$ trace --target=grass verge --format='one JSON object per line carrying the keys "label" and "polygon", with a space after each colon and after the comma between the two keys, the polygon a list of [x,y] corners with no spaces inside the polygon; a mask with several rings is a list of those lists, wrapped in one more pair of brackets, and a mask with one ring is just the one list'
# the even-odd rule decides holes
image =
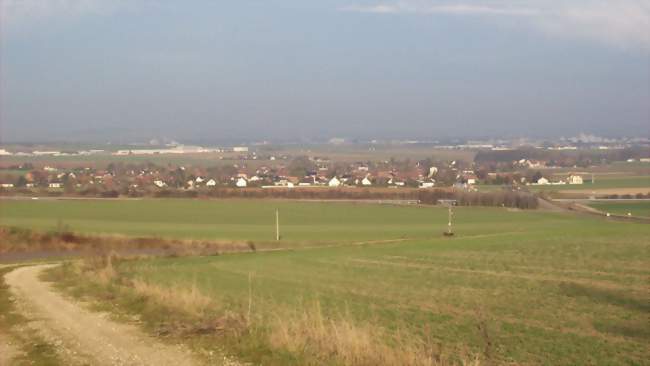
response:
{"label": "grass verge", "polygon": [[[326,315],[318,301],[311,301],[290,311],[273,312],[279,308],[268,303],[256,304],[251,294],[246,305],[230,303],[227,299],[216,299],[203,295],[196,286],[184,287],[163,287],[126,276],[119,271],[121,261],[127,261],[110,255],[65,264],[46,272],[45,278],[70,295],[91,302],[96,309],[114,314],[118,320],[140,323],[149,333],[172,343],[184,343],[212,364],[224,359],[224,353],[253,364],[276,365],[439,365],[479,365],[483,359],[466,350],[443,350],[439,343],[408,335],[398,329],[389,330],[367,323],[358,323],[348,313]],[[255,278],[250,275],[249,286]]]}

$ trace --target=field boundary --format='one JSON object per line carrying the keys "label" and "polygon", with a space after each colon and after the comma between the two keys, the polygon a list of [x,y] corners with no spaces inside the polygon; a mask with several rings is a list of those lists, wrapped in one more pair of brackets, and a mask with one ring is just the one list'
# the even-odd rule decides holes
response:
{"label": "field boundary", "polygon": [[592,207],[587,206],[581,203],[573,202],[568,205],[567,209],[573,211],[592,216],[602,217],[613,220],[622,221],[644,223],[650,223],[650,218],[645,217],[633,216],[629,216],[604,212],[599,210]]}

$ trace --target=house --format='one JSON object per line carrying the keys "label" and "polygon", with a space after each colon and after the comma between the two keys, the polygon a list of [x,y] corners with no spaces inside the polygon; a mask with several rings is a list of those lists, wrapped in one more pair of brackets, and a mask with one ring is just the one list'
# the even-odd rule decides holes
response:
{"label": "house", "polygon": [[274,181],[274,186],[279,187],[283,187],[292,188],[294,187],[294,183],[289,180],[285,178],[282,178],[275,182]]}
{"label": "house", "polygon": [[330,180],[330,179],[323,175],[318,175],[314,177],[315,181],[314,185],[324,186],[327,185]]}
{"label": "house", "polygon": [[[388,180],[381,180],[379,179],[376,181],[381,182],[389,186],[405,186],[406,184],[406,179],[402,179],[402,178],[396,175],[392,175]],[[377,183],[380,184],[382,184],[381,183]]]}
{"label": "house", "polygon": [[435,185],[435,181],[421,181],[418,187],[421,188],[425,189],[426,188],[433,188]]}
{"label": "house", "polygon": [[328,185],[330,187],[339,187],[341,185],[341,181],[335,176],[329,180]]}
{"label": "house", "polygon": [[453,184],[453,188],[455,189],[467,191],[477,191],[477,188],[474,186],[467,183],[462,183],[458,182]]}
{"label": "house", "polygon": [[13,188],[14,186],[14,184],[10,183],[2,183],[1,185],[0,183],[0,187],[3,188]]}
{"label": "house", "polygon": [[156,186],[160,188],[166,187],[167,185],[164,181],[160,180],[156,180],[152,183]]}
{"label": "house", "polygon": [[549,180],[543,177],[539,178],[537,182],[536,183],[536,184],[541,185],[548,185],[550,183]]}
{"label": "house", "polygon": [[49,183],[48,187],[51,188],[60,188],[62,187],[62,183],[58,182],[53,182]]}
{"label": "house", "polygon": [[476,184],[477,180],[477,179],[476,175],[472,174],[467,174],[464,176],[464,180],[465,180],[467,184],[472,185]]}
{"label": "house", "polygon": [[366,176],[361,182],[362,185],[365,186],[371,186],[372,184],[371,179],[370,181],[369,176]]}
{"label": "house", "polygon": [[583,179],[582,177],[578,175],[573,174],[569,176],[567,180],[568,184],[583,184]]}
{"label": "house", "polygon": [[247,187],[247,180],[243,177],[239,177],[236,182],[235,185],[239,188],[243,188]]}
{"label": "house", "polygon": [[298,185],[299,186],[303,187],[315,185],[316,183],[316,177],[314,176],[306,176],[299,180]]}
{"label": "house", "polygon": [[209,187],[213,187],[217,185],[217,182],[213,179],[211,179],[207,181],[206,186]]}
{"label": "house", "polygon": [[428,177],[430,178],[437,174],[438,172],[438,168],[434,166],[433,166],[429,168],[429,170]]}
{"label": "house", "polygon": [[516,162],[519,166],[530,168],[532,169],[534,168],[538,168],[542,167],[546,165],[545,162],[541,161],[531,160],[526,159],[522,159]]}
{"label": "house", "polygon": [[202,177],[200,176],[196,178],[195,181],[198,184],[202,183],[206,180]]}

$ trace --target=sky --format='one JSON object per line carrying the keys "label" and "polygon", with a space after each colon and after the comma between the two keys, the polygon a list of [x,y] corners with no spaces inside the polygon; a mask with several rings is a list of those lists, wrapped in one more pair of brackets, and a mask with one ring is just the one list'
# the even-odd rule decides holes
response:
{"label": "sky", "polygon": [[160,138],[188,141],[328,139],[334,137],[369,139],[412,139],[427,140],[451,137],[554,137],[575,135],[582,132],[608,136],[650,136],[650,0],[234,0],[0,0],[0,142],[35,141],[99,141],[132,142]]}

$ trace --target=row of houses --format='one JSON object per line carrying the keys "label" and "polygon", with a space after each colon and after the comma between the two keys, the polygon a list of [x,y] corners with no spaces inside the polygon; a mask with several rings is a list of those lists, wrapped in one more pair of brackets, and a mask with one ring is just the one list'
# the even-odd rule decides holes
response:
{"label": "row of houses", "polygon": [[[313,172],[302,177],[280,175],[266,169],[258,169],[257,174],[250,176],[244,172],[240,171],[228,177],[212,177],[205,175],[193,176],[182,181],[172,173],[155,170],[149,171],[130,171],[124,174],[118,174],[105,171],[97,171],[76,173],[59,171],[58,169],[48,167],[39,172],[35,171],[27,173],[13,182],[7,181],[0,181],[0,188],[13,188],[17,187],[34,188],[49,188],[58,189],[66,187],[79,188],[94,186],[102,186],[106,188],[115,188],[119,186],[134,188],[154,187],[159,189],[170,188],[181,188],[188,189],[211,188],[226,186],[241,188],[251,187],[284,187],[288,188],[299,187],[335,187],[352,186],[371,187],[375,186],[392,187],[410,187],[430,188],[436,186],[435,167],[427,175],[420,175],[415,178],[407,177],[396,172],[380,172],[377,177],[362,170],[363,174],[346,174],[329,176],[319,172]],[[461,183],[472,185],[477,182],[476,176],[472,174],[460,174],[459,178]]]}
{"label": "row of houses", "polygon": [[[302,178],[279,176],[262,178],[256,175],[249,178],[242,175],[230,179],[230,184],[224,184],[240,188],[245,188],[251,186],[266,188],[270,188],[283,187],[287,188],[302,187],[332,187],[357,186],[370,187],[378,184],[376,180],[369,175],[361,177],[345,176],[335,176],[330,178],[323,176],[310,175]],[[222,185],[217,180],[198,177],[196,179],[187,181],[185,188],[192,189],[203,187],[211,188]],[[399,187],[407,186],[406,182],[392,177],[386,181],[384,185]],[[429,179],[428,180],[416,182],[423,188],[434,187],[435,180]],[[162,180],[155,180],[154,185],[160,188],[169,186]]]}
{"label": "row of houses", "polygon": [[574,185],[579,185],[584,183],[582,176],[574,174],[570,174],[566,180],[562,180],[552,181],[547,178],[543,177],[539,178],[536,182],[530,183],[530,185],[567,185],[565,184]]}
{"label": "row of houses", "polygon": [[[57,182],[51,182],[46,185],[49,188],[55,188],[53,189],[63,188],[63,183]],[[0,188],[14,188],[17,186],[13,183],[0,183]],[[36,184],[32,183],[26,183],[24,187],[27,188],[36,188],[37,186]]]}
{"label": "row of houses", "polygon": [[[111,164],[104,169],[98,170],[86,167],[73,169],[49,166],[39,168],[29,167],[29,171],[19,178],[0,175],[0,187],[5,188],[21,187],[80,188],[101,186],[108,189],[143,188],[153,188],[196,189],[228,186],[241,188],[250,187],[335,187],[348,186],[413,187],[430,188],[436,186],[440,171],[438,167],[420,163],[410,164],[396,161],[373,163],[358,162],[346,165],[331,162],[328,158],[310,158],[305,168],[296,169],[295,165],[280,163],[275,166],[261,166],[253,170],[247,167],[245,162],[211,167],[157,166],[151,163],[133,164]],[[468,185],[474,185],[479,181],[473,171],[457,168],[456,161],[442,167],[444,177],[440,179],[446,186],[456,182]]]}
{"label": "row of houses", "polygon": [[[395,187],[416,186],[422,188],[430,188],[436,186],[436,181],[433,177],[438,169],[432,168],[429,175],[412,178],[405,178],[396,172],[381,173],[377,176],[362,170],[362,174],[346,174],[329,176],[319,171],[313,171],[302,177],[283,175],[286,171],[280,170],[272,170],[261,166],[252,177],[242,170],[224,179],[201,175],[189,179],[184,183],[183,188],[190,189],[210,188],[222,186],[228,186],[240,188],[252,187],[271,188],[318,187],[336,187],[353,186],[370,187],[374,186]],[[159,188],[165,188],[173,185],[162,177],[152,181],[153,185]],[[475,175],[469,175],[464,174],[458,176],[463,178],[462,183],[475,184],[477,180]]]}

